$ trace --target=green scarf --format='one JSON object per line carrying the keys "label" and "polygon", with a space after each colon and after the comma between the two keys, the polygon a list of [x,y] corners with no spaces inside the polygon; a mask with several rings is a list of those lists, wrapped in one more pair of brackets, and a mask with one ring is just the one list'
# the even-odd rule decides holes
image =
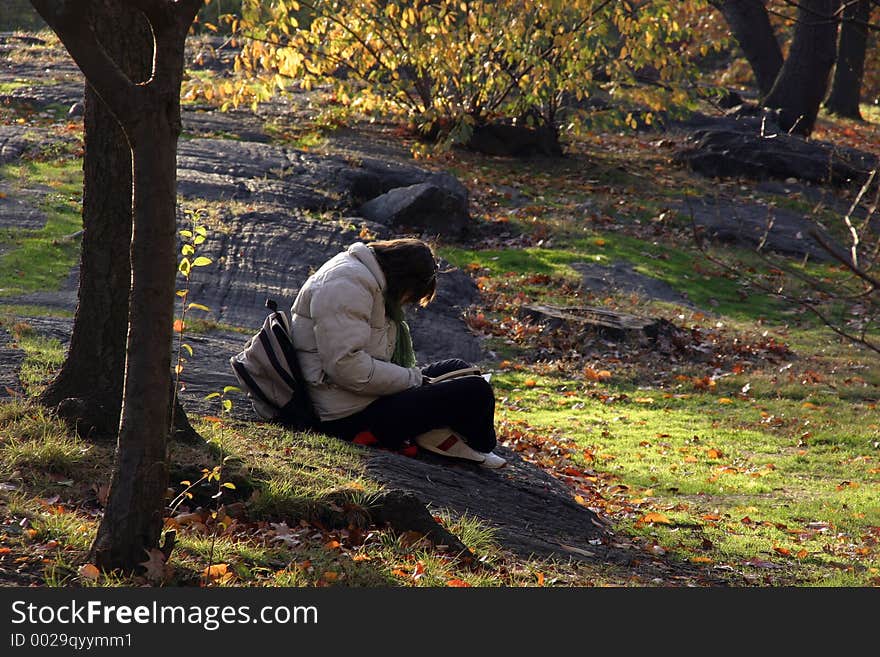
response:
{"label": "green scarf", "polygon": [[401,304],[390,302],[386,297],[386,313],[390,319],[396,323],[398,328],[396,335],[396,340],[394,350],[391,358],[391,362],[400,366],[410,368],[416,366],[416,359],[410,330],[408,325],[404,318],[404,313]]}

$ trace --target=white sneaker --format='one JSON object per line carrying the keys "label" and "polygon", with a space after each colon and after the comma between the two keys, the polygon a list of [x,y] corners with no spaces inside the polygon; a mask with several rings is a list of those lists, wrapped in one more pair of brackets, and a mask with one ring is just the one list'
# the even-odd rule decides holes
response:
{"label": "white sneaker", "polygon": [[492,452],[482,454],[485,458],[480,464],[483,468],[494,469],[504,467],[507,463],[506,459]]}
{"label": "white sneaker", "polygon": [[506,464],[506,460],[493,453],[482,453],[474,450],[455,432],[448,428],[442,428],[426,432],[418,436],[414,440],[418,446],[428,451],[446,456],[474,461],[484,467],[493,469],[501,467]]}

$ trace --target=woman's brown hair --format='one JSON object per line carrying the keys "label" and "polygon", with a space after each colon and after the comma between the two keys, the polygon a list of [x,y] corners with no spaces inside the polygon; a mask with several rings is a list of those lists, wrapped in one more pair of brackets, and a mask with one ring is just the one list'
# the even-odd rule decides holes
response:
{"label": "woman's brown hair", "polygon": [[400,238],[398,239],[377,241],[369,244],[386,278],[386,297],[393,303],[400,304],[405,297],[410,301],[415,301],[425,307],[436,295],[436,284],[437,266],[434,254],[428,244],[415,238]]}

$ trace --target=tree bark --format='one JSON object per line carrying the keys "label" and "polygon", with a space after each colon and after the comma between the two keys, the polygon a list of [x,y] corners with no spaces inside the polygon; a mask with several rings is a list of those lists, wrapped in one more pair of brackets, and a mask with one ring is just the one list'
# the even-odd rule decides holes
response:
{"label": "tree bark", "polygon": [[721,12],[730,29],[743,51],[755,77],[759,92],[762,98],[768,95],[783,64],[783,55],[769,18],[764,2],[760,0],[715,0],[711,3]]}
{"label": "tree bark", "polygon": [[812,132],[821,102],[827,90],[829,75],[836,56],[837,21],[835,15],[839,0],[800,0],[793,41],[787,58],[770,92],[762,102],[764,106],[778,111],[778,118],[781,128],[791,133],[807,136]]}
{"label": "tree bark", "polygon": [[871,0],[844,0],[842,4],[843,8],[842,22],[839,29],[837,45],[837,58],[830,92],[824,103],[827,112],[844,117],[862,121],[860,110],[861,90],[868,37],[868,29],[867,24],[870,18],[871,8]]}
{"label": "tree bark", "polygon": [[134,571],[158,545],[162,525],[168,469],[166,449],[170,414],[170,369],[176,269],[176,147],[181,128],[179,94],[183,71],[185,38],[202,0],[131,0],[127,3],[142,11],[151,25],[154,42],[153,72],[147,83],[135,84],[101,46],[81,4],[58,0],[30,0],[37,10],[59,37],[95,91],[108,106],[126,134],[132,151],[133,219],[131,246],[131,288],[123,395],[115,463],[108,502],[89,556],[99,568]]}
{"label": "tree bark", "polygon": [[[121,126],[90,85],[85,84],[83,186],[83,231],[77,308],[68,352],[59,373],[39,398],[42,404],[56,408],[83,436],[106,437],[115,436],[118,430],[122,393],[131,270],[129,256],[131,237],[132,205],[131,149]],[[141,12],[108,0],[96,0],[91,9],[95,35],[109,55],[132,81],[141,82],[148,79],[152,68],[153,40],[149,25]]]}

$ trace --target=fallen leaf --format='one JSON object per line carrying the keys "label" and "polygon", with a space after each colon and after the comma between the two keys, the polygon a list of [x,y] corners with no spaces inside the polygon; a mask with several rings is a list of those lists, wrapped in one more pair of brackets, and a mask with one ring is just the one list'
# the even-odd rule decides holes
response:
{"label": "fallen leaf", "polygon": [[718,459],[724,456],[720,450],[712,448],[712,449],[707,450],[707,454],[708,458],[713,459]]}
{"label": "fallen leaf", "polygon": [[536,572],[537,585],[539,586],[543,586],[544,584],[545,578],[543,574],[544,573],[539,572],[537,574]]}
{"label": "fallen leaf", "polygon": [[773,548],[775,552],[776,552],[784,556],[790,556],[792,552],[788,549],[783,547],[774,546]]}
{"label": "fallen leaf", "polygon": [[449,579],[446,584],[447,587],[471,587],[471,585],[465,581],[460,579]]}
{"label": "fallen leaf", "polygon": [[642,517],[638,522],[647,523],[672,524],[671,520],[663,514],[654,512],[650,512]]}
{"label": "fallen leaf", "polygon": [[696,563],[700,563],[709,564],[714,562],[711,558],[703,556],[695,556],[690,559],[691,562]]}
{"label": "fallen leaf", "polygon": [[164,580],[166,575],[166,559],[164,553],[156,548],[147,551],[148,556],[148,560],[139,564],[144,567],[147,579],[153,582],[160,582]]}
{"label": "fallen leaf", "polygon": [[717,399],[717,403],[722,404],[732,404],[734,403],[732,399],[724,397]]}
{"label": "fallen leaf", "polygon": [[79,576],[87,580],[92,581],[97,580],[100,575],[100,571],[94,564],[88,563],[81,566],[78,570]]}
{"label": "fallen leaf", "polygon": [[202,573],[204,577],[214,580],[222,577],[228,573],[228,564],[224,563],[220,563],[211,565],[205,568]]}

